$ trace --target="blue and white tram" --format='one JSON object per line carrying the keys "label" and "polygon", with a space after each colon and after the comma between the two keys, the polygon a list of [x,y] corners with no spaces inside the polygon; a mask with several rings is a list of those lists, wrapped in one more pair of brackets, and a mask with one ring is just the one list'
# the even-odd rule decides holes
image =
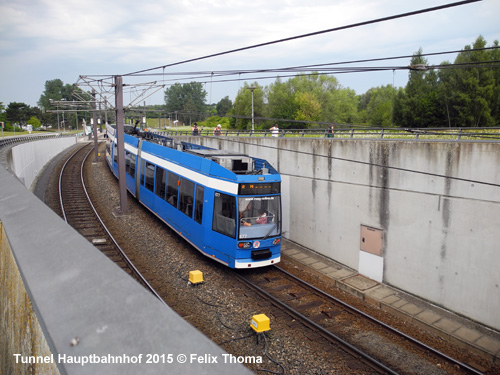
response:
{"label": "blue and white tram", "polygon": [[[281,234],[281,176],[267,161],[246,155],[212,149],[184,142],[176,143],[173,139],[147,132],[145,138],[125,134],[126,185],[128,190],[145,206],[202,253],[232,268],[253,268],[277,264],[280,260]],[[117,152],[115,128],[108,125],[106,159],[114,175],[118,176]]]}

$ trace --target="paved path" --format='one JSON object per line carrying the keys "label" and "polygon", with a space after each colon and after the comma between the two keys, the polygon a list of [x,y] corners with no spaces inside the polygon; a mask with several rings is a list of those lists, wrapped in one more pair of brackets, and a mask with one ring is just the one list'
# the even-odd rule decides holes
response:
{"label": "paved path", "polygon": [[445,339],[500,365],[500,333],[459,316],[399,290],[365,277],[354,270],[330,260],[325,257],[292,242],[284,240],[282,244],[282,255],[317,273],[332,278],[338,288],[352,294],[381,309],[397,316],[408,322],[415,324]]}

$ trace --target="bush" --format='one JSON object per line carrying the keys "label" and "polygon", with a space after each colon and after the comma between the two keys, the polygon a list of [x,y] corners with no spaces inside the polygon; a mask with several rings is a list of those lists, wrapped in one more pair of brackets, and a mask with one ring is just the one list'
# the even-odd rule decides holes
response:
{"label": "bush", "polygon": [[205,130],[206,129],[210,129],[214,128],[219,124],[221,124],[221,127],[224,128],[229,129],[230,127],[230,119],[226,117],[212,116],[205,121],[203,122],[198,122],[198,124],[199,128],[202,124]]}
{"label": "bush", "polygon": [[25,131],[24,130],[18,126],[15,127],[9,123],[5,123],[4,127],[4,131],[9,132],[21,133]]}

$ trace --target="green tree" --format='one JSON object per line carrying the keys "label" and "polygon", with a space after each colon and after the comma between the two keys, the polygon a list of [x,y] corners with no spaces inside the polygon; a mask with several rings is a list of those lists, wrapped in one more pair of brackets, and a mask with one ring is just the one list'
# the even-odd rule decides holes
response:
{"label": "green tree", "polygon": [[408,82],[404,90],[398,92],[394,105],[394,121],[398,126],[412,128],[419,128],[443,126],[444,110],[439,94],[438,85],[438,77],[436,71],[427,69],[428,61],[422,55],[421,47],[413,56],[410,63],[410,70]]}
{"label": "green tree", "polygon": [[368,119],[367,108],[371,98],[372,92],[375,88],[369,88],[365,93],[360,95],[358,98],[358,120],[362,123],[369,123]]}
{"label": "green tree", "polygon": [[[272,118],[293,120],[297,110],[296,105],[290,84],[289,82],[284,82],[278,77],[275,82],[270,84],[266,89],[267,99],[266,116]],[[291,122],[280,122],[279,127],[282,128],[290,128],[297,127],[298,124]]]}
{"label": "green tree", "polygon": [[73,100],[73,85],[67,84],[65,85],[62,80],[58,79],[53,79],[45,82],[45,89],[40,98],[37,104],[43,110],[47,110],[53,107],[49,100],[52,100],[56,101],[65,100],[69,101]]}
{"label": "green tree", "polygon": [[223,98],[217,103],[216,108],[216,114],[219,116],[224,116],[232,109],[233,105],[232,101],[229,98],[229,96],[226,96]]}
{"label": "green tree", "polygon": [[[492,69],[494,77],[495,83],[494,91],[492,97],[490,106],[491,110],[491,115],[493,118],[496,125],[500,124],[500,68],[495,68],[497,69]],[[500,50],[499,41],[495,40],[492,47],[497,47],[489,51],[489,61],[496,61],[496,62],[500,61]]]}
{"label": "green tree", "polygon": [[[488,62],[497,62],[500,57],[499,49],[485,50],[486,40],[480,35],[472,46],[467,45],[462,52],[458,54],[453,64],[445,61],[441,64],[442,68],[438,72],[427,69],[427,62],[421,55],[421,49],[414,55],[411,61],[412,68],[409,80],[404,90],[398,92],[394,104],[394,120],[399,126],[410,127],[444,126],[455,127],[475,127],[492,126],[499,123],[500,105],[500,69],[488,66]],[[498,46],[498,41],[494,41],[494,46]]]}
{"label": "green tree", "polygon": [[354,90],[346,88],[340,88],[340,89],[333,91],[328,94],[329,99],[327,108],[323,107],[326,114],[323,115],[322,121],[329,122],[352,124],[358,121],[358,98],[356,95]]}
{"label": "green tree", "polygon": [[300,92],[295,95],[294,102],[296,109],[294,117],[295,120],[315,121],[319,121],[321,117],[321,106],[319,102],[313,93],[307,92]]}
{"label": "green tree", "polygon": [[176,113],[180,121],[191,124],[193,120],[204,116],[206,107],[205,103],[207,92],[203,89],[203,85],[198,82],[189,82],[191,83],[181,84],[177,83],[165,90],[164,96],[166,107],[166,111],[170,113]]}
{"label": "green tree", "polygon": [[[357,117],[357,106],[358,100],[353,90],[342,88],[335,77],[315,73],[308,75],[299,75],[283,83],[279,78],[267,88],[268,106],[267,111],[268,117],[284,119],[313,121],[324,122],[353,122]],[[303,127],[304,124],[293,122],[288,122],[280,122],[280,126],[285,128],[292,127]],[[305,125],[309,127],[313,125]]]}
{"label": "green tree", "polygon": [[[62,111],[65,109],[51,103],[51,101],[60,101],[64,100],[69,102],[75,99],[74,98],[73,94],[75,87],[70,84],[64,84],[62,80],[58,79],[54,79],[52,80],[47,80],[44,86],[45,88],[37,104],[45,113],[43,116],[41,114],[37,116],[45,125],[52,124],[57,124],[57,113],[47,112],[49,110]],[[65,121],[72,126],[76,122],[77,112],[70,112],[65,114]],[[90,96],[87,97],[90,101]]]}
{"label": "green tree", "polygon": [[[252,91],[249,87],[256,87],[253,89],[254,117],[262,117],[264,113],[264,89],[256,82],[250,86],[246,81],[244,85],[239,91],[235,99],[234,105],[235,127],[239,129],[251,129],[252,109]],[[262,123],[255,122],[255,128],[262,128]]]}
{"label": "green tree", "polygon": [[31,115],[31,110],[30,106],[24,103],[10,102],[6,110],[6,119],[10,122],[12,126],[15,124],[21,125],[25,125],[27,121]]}
{"label": "green tree", "polygon": [[360,111],[364,111],[363,115],[363,122],[373,125],[385,127],[392,125],[393,106],[397,91],[392,85],[388,85],[370,89],[369,92],[360,98],[360,103],[359,105]]}
{"label": "green tree", "polygon": [[448,77],[449,88],[453,93],[450,99],[453,105],[454,123],[458,126],[474,127],[483,126],[491,126],[495,124],[491,108],[495,106],[494,100],[495,86],[495,74],[493,69],[480,67],[481,64],[490,59],[489,52],[485,50],[477,51],[471,51],[471,49],[481,49],[486,47],[486,40],[481,36],[476,39],[472,47],[469,45],[465,46],[464,51],[458,54],[454,64],[470,64],[471,67],[466,69],[454,69],[452,73],[453,80]]}
{"label": "green tree", "polygon": [[3,102],[0,102],[0,122],[3,122],[5,125],[7,121],[7,118],[5,110],[5,105],[4,107]]}
{"label": "green tree", "polygon": [[34,130],[40,127],[41,125],[41,121],[35,116],[31,116],[29,120],[28,119],[27,124],[32,125],[33,129]]}

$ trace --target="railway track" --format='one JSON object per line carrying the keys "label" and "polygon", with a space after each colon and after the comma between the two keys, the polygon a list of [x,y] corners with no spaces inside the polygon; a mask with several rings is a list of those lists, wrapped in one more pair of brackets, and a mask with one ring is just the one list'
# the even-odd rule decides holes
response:
{"label": "railway track", "polygon": [[236,277],[270,301],[274,305],[283,310],[293,318],[336,345],[340,345],[358,359],[381,373],[392,374],[419,374],[423,373],[432,374],[483,374],[481,372],[448,356],[370,316],[289,273],[278,266],[274,266],[260,272],[235,273]]}
{"label": "railway track", "polygon": [[63,219],[87,239],[91,243],[160,299],[163,300],[146,280],[130,260],[115,240],[101,219],[92,203],[85,185],[83,169],[86,161],[93,148],[93,144],[89,144],[78,149],[72,154],[71,154],[62,167],[59,176],[59,198],[61,210],[60,212]]}

